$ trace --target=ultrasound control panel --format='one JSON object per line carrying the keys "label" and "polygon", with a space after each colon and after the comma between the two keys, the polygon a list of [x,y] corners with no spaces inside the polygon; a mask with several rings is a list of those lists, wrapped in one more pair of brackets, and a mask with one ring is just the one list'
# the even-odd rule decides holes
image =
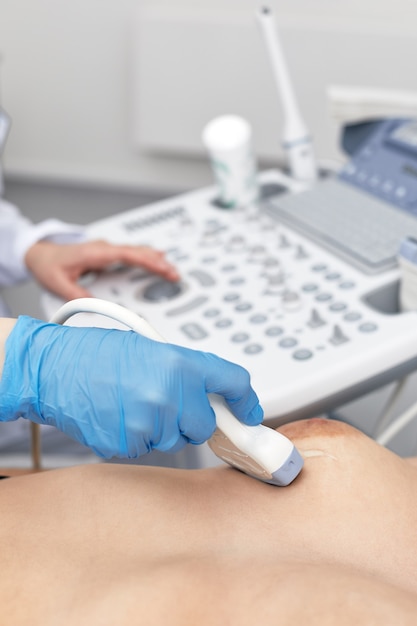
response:
{"label": "ultrasound control panel", "polygon": [[[326,411],[369,391],[415,368],[417,364],[417,314],[397,311],[398,270],[376,276],[366,275],[281,223],[268,210],[267,197],[282,193],[297,193],[297,188],[288,189],[278,172],[264,172],[260,178],[263,200],[246,210],[221,210],[216,203],[215,189],[211,187],[132,210],[92,224],[89,228],[89,237],[133,244],[146,244],[165,251],[168,258],[178,269],[182,279],[177,283],[168,282],[139,269],[121,267],[90,277],[89,288],[95,296],[119,303],[147,319],[166,340],[186,347],[215,353],[247,368],[265,411],[266,419],[275,425],[292,419],[310,416]],[[46,313],[50,315],[63,303],[46,293],[43,300]],[[79,324],[107,325],[91,314],[82,314]]]}

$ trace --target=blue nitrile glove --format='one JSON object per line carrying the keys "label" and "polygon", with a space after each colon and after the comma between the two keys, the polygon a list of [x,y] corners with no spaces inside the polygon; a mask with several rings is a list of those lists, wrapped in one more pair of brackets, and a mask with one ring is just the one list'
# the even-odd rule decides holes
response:
{"label": "blue nitrile glove", "polygon": [[100,456],[108,458],[113,456],[135,458],[152,450],[177,451],[188,442],[198,444],[209,438],[215,429],[215,418],[206,394],[211,392],[223,395],[233,413],[244,423],[254,426],[262,421],[263,413],[246,370],[214,355],[151,340],[131,331],[71,327],[45,323],[26,316],[20,316],[7,340],[3,373],[0,383],[0,421],[8,421],[22,417],[34,422],[52,425],[90,448]]}

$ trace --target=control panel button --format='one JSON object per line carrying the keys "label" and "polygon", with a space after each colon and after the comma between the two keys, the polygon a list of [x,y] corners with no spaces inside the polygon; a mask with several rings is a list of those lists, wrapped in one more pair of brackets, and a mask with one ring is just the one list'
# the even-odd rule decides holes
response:
{"label": "control panel button", "polygon": [[233,322],[230,319],[226,318],[222,318],[215,323],[215,326],[218,328],[226,328],[231,326]]}
{"label": "control panel button", "polygon": [[239,300],[240,298],[240,294],[236,292],[231,292],[224,295],[223,300],[226,302],[235,302]]}
{"label": "control panel button", "polygon": [[180,328],[189,339],[196,340],[207,338],[208,334],[200,324],[194,323],[188,323],[181,326]]}
{"label": "control panel button", "polygon": [[323,292],[319,294],[314,298],[319,302],[324,302],[328,301],[332,299],[332,294],[327,292]]}
{"label": "control panel button", "polygon": [[312,271],[317,272],[321,272],[327,270],[327,265],[323,263],[318,263],[316,264],[315,264],[311,267]]}
{"label": "control panel button", "polygon": [[334,312],[339,312],[344,310],[348,307],[347,306],[345,303],[341,302],[334,302],[329,306],[329,310],[333,311]]}
{"label": "control panel button", "polygon": [[349,341],[349,339],[344,333],[340,326],[336,325],[335,325],[333,329],[333,333],[330,339],[330,343],[331,343],[336,346],[344,343],[348,341]]}
{"label": "control panel button", "polygon": [[395,190],[395,196],[400,199],[404,198],[407,194],[407,189],[403,186],[398,186]]}
{"label": "control panel button", "polygon": [[299,309],[301,305],[301,300],[299,295],[297,292],[286,290],[282,296],[282,304],[285,309],[289,311],[295,311]]}
{"label": "control panel button", "polygon": [[283,338],[279,343],[279,346],[285,348],[290,348],[296,346],[298,342],[297,341],[295,338],[289,337],[285,337],[287,338]]}
{"label": "control panel button", "polygon": [[140,299],[144,299],[151,302],[157,302],[169,300],[176,297],[185,290],[185,286],[179,282],[173,282],[160,279],[157,279],[145,288],[138,291],[137,294]]}
{"label": "control panel button", "polygon": [[326,323],[319,313],[316,309],[311,310],[311,315],[309,320],[307,323],[310,328],[318,328],[322,326]]}
{"label": "control panel button", "polygon": [[352,322],[360,320],[362,316],[362,314],[358,312],[349,312],[344,315],[343,319],[347,321]]}
{"label": "control panel button", "polygon": [[375,323],[369,322],[364,322],[359,326],[359,330],[362,332],[367,333],[374,332],[376,329],[377,331],[377,326]]}
{"label": "control panel button", "polygon": [[249,338],[249,334],[248,334],[244,332],[240,332],[233,335],[232,334],[231,340],[235,343],[241,343],[247,341]]}
{"label": "control panel button", "polygon": [[278,336],[282,334],[283,334],[284,331],[283,331],[282,327],[276,326],[271,326],[273,327],[269,327],[265,332],[266,335],[272,337]]}
{"label": "control panel button", "polygon": [[318,289],[318,285],[314,283],[307,283],[302,286],[302,290],[307,293],[310,293],[315,291]]}
{"label": "control panel button", "polygon": [[294,359],[299,360],[306,360],[312,357],[313,355],[312,351],[311,351],[307,349],[298,349],[292,355]]}
{"label": "control panel button", "polygon": [[262,314],[255,314],[257,315],[252,315],[249,319],[250,322],[254,324],[259,324],[264,322],[268,319],[266,315]]}
{"label": "control panel button", "polygon": [[246,280],[244,277],[235,277],[231,279],[230,278],[229,284],[232,286],[239,286],[243,284],[245,284]]}
{"label": "control panel button", "polygon": [[337,280],[341,277],[340,273],[338,272],[329,272],[329,273],[325,275],[326,280],[330,281]]}
{"label": "control panel button", "polygon": [[296,249],[295,257],[293,257],[297,260],[300,260],[308,258],[309,256],[305,249],[302,245],[298,245]]}
{"label": "control panel button", "polygon": [[262,353],[263,347],[259,344],[249,344],[244,348],[244,352],[247,354],[251,354],[251,355],[260,353],[261,351]]}
{"label": "control panel button", "polygon": [[393,181],[389,180],[386,180],[382,185],[382,191],[387,194],[391,193],[392,192],[394,188],[394,184]]}
{"label": "control panel button", "polygon": [[249,303],[245,302],[241,302],[243,303],[240,303],[235,306],[235,310],[239,312],[246,312],[252,309],[254,307]]}

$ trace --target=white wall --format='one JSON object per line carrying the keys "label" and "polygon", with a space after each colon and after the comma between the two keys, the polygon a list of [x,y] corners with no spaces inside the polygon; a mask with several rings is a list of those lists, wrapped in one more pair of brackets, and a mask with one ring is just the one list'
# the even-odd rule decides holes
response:
{"label": "white wall", "polygon": [[[212,180],[200,142],[200,126],[211,116],[232,108],[248,117],[254,128],[257,153],[269,161],[278,162],[282,155],[279,148],[280,109],[253,14],[258,2],[229,0],[0,0],[0,51],[2,55],[2,101],[14,120],[5,161],[9,174],[163,189],[194,188]],[[417,75],[413,67],[417,52],[417,3],[412,0],[337,0],[273,0],[270,4],[278,18],[285,50],[305,118],[313,133],[319,157],[338,157],[337,130],[328,113],[325,92],[327,85],[335,83],[417,90]],[[136,31],[140,60],[133,53],[134,28],[138,12],[143,16],[142,27],[153,18],[157,40],[149,38],[149,31]],[[195,45],[209,35],[205,48]],[[231,67],[237,73],[230,79]],[[226,43],[230,32],[230,51]],[[164,44],[163,31],[169,34]]]}

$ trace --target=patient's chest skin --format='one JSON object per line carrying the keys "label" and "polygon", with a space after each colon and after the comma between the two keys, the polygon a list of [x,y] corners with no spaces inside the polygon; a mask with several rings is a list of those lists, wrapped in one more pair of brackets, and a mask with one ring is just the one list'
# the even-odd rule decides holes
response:
{"label": "patient's chest skin", "polygon": [[[287,602],[289,615],[294,615],[290,599],[302,590],[308,597],[313,580],[336,586],[333,592],[336,600],[346,578],[359,599],[363,591],[376,585],[377,604],[383,607],[391,594],[416,608],[409,591],[416,592],[417,469],[344,424],[319,420],[292,423],[278,429],[291,438],[306,458],[304,470],[290,487],[280,488],[264,484],[228,467],[193,472],[164,470],[159,468],[104,465],[76,468],[7,481],[0,485],[0,550],[3,572],[7,572],[7,580],[0,593],[0,604],[13,610],[27,606],[27,597],[33,598],[32,624],[48,624],[47,614],[52,616],[50,624],[158,624],[175,624],[174,610],[180,624],[194,623],[209,624],[223,611],[241,624],[275,624],[277,613]],[[8,624],[27,624],[27,615],[21,614]],[[319,597],[316,584],[310,599],[313,604]],[[155,609],[145,616],[144,605]]]}

